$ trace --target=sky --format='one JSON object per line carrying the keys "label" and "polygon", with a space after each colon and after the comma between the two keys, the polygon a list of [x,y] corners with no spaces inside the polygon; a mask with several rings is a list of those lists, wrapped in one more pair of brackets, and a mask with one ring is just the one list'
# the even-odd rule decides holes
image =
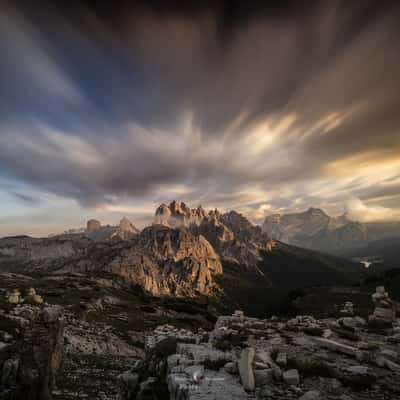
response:
{"label": "sky", "polygon": [[150,223],[157,205],[178,199],[192,206],[217,207],[223,211],[236,209],[258,224],[269,214],[302,211],[311,206],[320,207],[335,216],[347,211],[349,217],[362,221],[400,221],[400,4],[387,1],[228,1],[84,1],[74,2],[5,0],[0,8],[0,236],[23,234],[42,236],[85,225],[86,220],[93,217],[112,225],[125,215],[140,227]]}

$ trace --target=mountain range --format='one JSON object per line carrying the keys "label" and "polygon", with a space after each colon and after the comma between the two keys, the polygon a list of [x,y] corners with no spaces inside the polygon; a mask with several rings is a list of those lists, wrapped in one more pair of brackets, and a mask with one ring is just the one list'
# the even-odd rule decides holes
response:
{"label": "mountain range", "polygon": [[357,281],[362,271],[361,264],[283,243],[270,237],[266,232],[235,211],[220,213],[217,209],[206,212],[202,207],[192,208],[183,203],[174,201],[168,205],[163,204],[156,209],[153,224],[140,231],[125,217],[118,226],[102,226],[100,222],[95,220],[88,221],[86,229],[80,233],[58,235],[48,238],[32,238],[25,236],[0,239],[0,271],[49,274],[77,273],[84,274],[109,274],[124,282],[127,287],[136,287],[151,295],[160,296],[181,296],[185,297],[208,296],[224,299],[224,303],[262,305],[271,302],[270,294],[300,287],[331,284],[350,283]]}
{"label": "mountain range", "polygon": [[318,208],[311,208],[303,212],[283,214],[275,214],[267,216],[263,224],[262,229],[269,237],[294,245],[319,251],[341,256],[346,255],[355,249],[364,248],[373,241],[396,237],[400,237],[400,222],[377,222],[363,223],[351,220],[346,214],[336,217],[331,217],[322,210]]}

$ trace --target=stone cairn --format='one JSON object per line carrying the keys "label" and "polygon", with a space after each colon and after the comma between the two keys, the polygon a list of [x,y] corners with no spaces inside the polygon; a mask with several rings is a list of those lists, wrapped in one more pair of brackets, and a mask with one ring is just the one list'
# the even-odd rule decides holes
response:
{"label": "stone cairn", "polygon": [[347,300],[343,306],[343,307],[340,311],[340,315],[345,316],[353,316],[354,314],[354,306],[352,302],[348,301]]}
{"label": "stone cairn", "polygon": [[372,299],[375,305],[375,309],[372,315],[369,316],[369,323],[370,327],[383,329],[392,327],[393,322],[396,318],[396,307],[395,303],[391,300],[388,294],[383,286],[377,287],[375,292],[372,296]]}

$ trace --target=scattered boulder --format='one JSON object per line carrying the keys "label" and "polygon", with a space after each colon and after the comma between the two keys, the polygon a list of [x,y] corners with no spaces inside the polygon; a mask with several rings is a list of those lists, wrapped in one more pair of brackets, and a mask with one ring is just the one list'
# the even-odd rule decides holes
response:
{"label": "scattered boulder", "polygon": [[298,371],[295,369],[291,369],[286,371],[283,373],[283,379],[286,384],[296,386],[300,383],[300,377]]}

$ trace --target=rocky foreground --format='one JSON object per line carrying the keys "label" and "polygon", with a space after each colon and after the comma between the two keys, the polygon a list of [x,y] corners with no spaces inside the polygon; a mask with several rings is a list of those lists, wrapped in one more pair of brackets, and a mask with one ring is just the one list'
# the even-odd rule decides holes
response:
{"label": "rocky foreground", "polygon": [[344,305],[341,318],[318,320],[310,316],[300,316],[287,320],[281,320],[275,317],[268,319],[258,319],[244,316],[241,311],[237,311],[231,316],[220,316],[212,332],[179,330],[169,325],[160,326],[147,338],[145,360],[135,362],[131,370],[119,376],[120,400],[165,399],[177,400],[224,399],[298,399],[304,400],[331,399],[349,400],[354,399],[400,399],[400,320],[395,318],[396,307],[381,286],[372,297],[377,307],[368,320],[352,315],[353,310],[351,302]]}
{"label": "rocky foreground", "polygon": [[[0,313],[0,400],[52,400],[52,391],[54,387],[56,377],[62,363],[63,345],[64,321],[61,308],[56,306],[46,306],[42,307],[26,304],[13,310],[8,314]],[[40,297],[34,299],[35,294],[32,294],[32,303],[38,303]]]}
{"label": "rocky foreground", "polygon": [[[146,332],[144,351],[128,345],[121,346],[113,331],[91,332],[96,326],[82,321],[78,333],[75,319],[71,321],[71,310],[60,306],[50,305],[32,288],[23,298],[18,290],[6,291],[7,307],[0,312],[0,400],[45,399],[157,400],[244,399],[300,399],[304,400],[325,399],[400,399],[400,332],[399,305],[393,301],[383,287],[378,287],[372,297],[375,309],[367,319],[355,315],[352,302],[346,302],[340,310],[338,318],[317,319],[311,316],[260,319],[245,316],[242,311],[237,311],[231,316],[219,316],[212,331],[205,331],[205,326],[192,329],[173,327],[173,321]],[[76,389],[66,389],[65,380],[73,380]],[[78,368],[69,369],[75,359]],[[97,341],[103,334],[103,343]]]}

